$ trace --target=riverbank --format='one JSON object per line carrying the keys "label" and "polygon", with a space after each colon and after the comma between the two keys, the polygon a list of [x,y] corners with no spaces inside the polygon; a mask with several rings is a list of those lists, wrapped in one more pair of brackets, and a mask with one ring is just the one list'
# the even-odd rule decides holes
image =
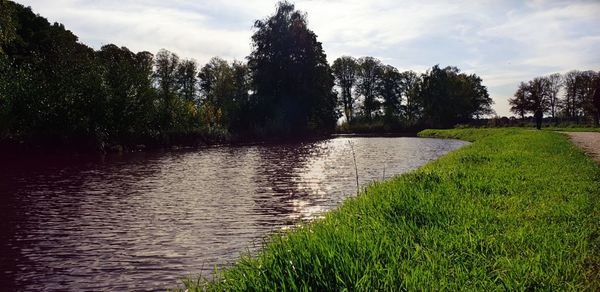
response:
{"label": "riverbank", "polygon": [[458,130],[428,130],[421,132],[420,136],[454,138],[475,142],[413,172],[370,186],[357,197],[346,201],[343,205],[320,220],[272,236],[262,252],[253,257],[243,257],[233,267],[217,272],[212,282],[201,279],[190,279],[184,283],[189,290],[298,290],[310,287],[315,290],[421,290],[496,289],[523,290],[527,289],[564,290],[599,289],[598,270],[600,261],[598,236],[600,216],[598,201],[600,194],[600,168],[562,135],[554,132],[513,129],[462,129]]}
{"label": "riverbank", "polygon": [[[283,137],[227,136],[219,137],[202,134],[182,136],[175,138],[171,137],[167,139],[156,139],[150,138],[138,141],[138,143],[120,144],[115,143],[98,145],[94,142],[74,141],[67,142],[63,141],[48,141],[27,143],[23,141],[4,140],[0,140],[0,158],[4,158],[5,154],[9,158],[13,158],[24,155],[89,155],[113,153],[127,153],[149,151],[166,151],[184,149],[202,149],[208,147],[227,145],[228,146],[264,145],[275,144],[285,144],[303,142],[311,142],[333,138],[337,137],[337,134],[329,133],[331,134],[320,134],[291,137]],[[371,136],[393,137],[400,136],[416,136],[416,133],[412,134],[398,135],[368,135]]]}

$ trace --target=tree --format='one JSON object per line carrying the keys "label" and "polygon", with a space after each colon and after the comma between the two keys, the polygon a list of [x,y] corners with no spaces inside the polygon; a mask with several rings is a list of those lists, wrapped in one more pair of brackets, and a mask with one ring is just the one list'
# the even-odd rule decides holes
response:
{"label": "tree", "polygon": [[587,122],[595,123],[596,113],[593,100],[594,100],[594,93],[599,76],[595,71],[587,70],[589,71],[584,71],[578,76],[577,81],[579,85],[577,95],[580,97],[577,99],[581,100],[582,106],[582,110],[585,118]]}
{"label": "tree", "polygon": [[256,31],[252,37],[253,51],[248,58],[248,66],[251,73],[255,102],[253,110],[255,114],[255,126],[259,132],[281,136],[301,135],[328,132],[333,131],[338,116],[336,110],[336,97],[333,91],[334,79],[321,44],[317,39],[315,33],[308,28],[305,14],[295,10],[294,5],[287,2],[279,2],[275,14],[263,20],[256,21],[254,26]]}
{"label": "tree", "polygon": [[232,64],[233,86],[232,107],[229,111],[229,130],[236,133],[245,133],[251,130],[248,126],[251,118],[251,113],[249,96],[250,86],[250,79],[248,67],[245,63],[238,61],[234,61]]}
{"label": "tree", "polygon": [[377,84],[377,93],[383,100],[383,104],[386,121],[391,122],[397,121],[401,114],[401,110],[402,96],[405,89],[404,86],[404,80],[402,74],[393,66],[388,65],[382,67],[381,70],[380,78]]}
{"label": "tree", "polygon": [[158,84],[158,88],[161,95],[165,100],[171,99],[179,89],[179,85],[177,81],[177,70],[179,67],[179,57],[175,54],[167,50],[162,49],[156,54],[155,61],[155,71],[154,76]]}
{"label": "tree", "polygon": [[419,99],[419,94],[421,82],[421,79],[419,75],[412,71],[406,71],[401,73],[403,81],[404,92],[403,90],[405,104],[403,110],[406,121],[409,126],[414,126],[421,117],[422,112],[422,108],[421,103]]}
{"label": "tree", "polygon": [[597,75],[595,82],[595,89],[592,101],[593,108],[595,109],[595,115],[594,122],[596,126],[600,125],[600,72],[598,72]]}
{"label": "tree", "polygon": [[99,138],[97,128],[99,112],[103,109],[96,106],[102,98],[101,93],[101,82],[98,63],[92,49],[78,42],[78,37],[58,23],[50,24],[46,19],[33,13],[31,9],[12,2],[7,2],[14,12],[13,19],[16,31],[12,42],[3,44],[5,56],[6,75],[4,79],[5,92],[1,94],[11,118],[7,119],[9,132],[13,139],[47,145],[87,144]]}
{"label": "tree", "polygon": [[[131,145],[149,142],[170,142],[172,138],[191,136],[201,130],[198,117],[196,67],[193,61],[180,61],[176,54],[163,50],[155,57],[147,52],[134,53],[124,47],[107,45],[96,51],[78,42],[78,38],[59,23],[50,24],[46,19],[32,12],[31,8],[8,1],[0,0],[0,46],[2,50],[0,57],[0,140],[53,147],[73,146],[78,147],[97,147],[101,149],[107,144]],[[243,64],[235,65],[230,80],[234,87],[243,82],[243,89],[234,92],[233,99],[248,104],[247,70]]]}
{"label": "tree", "polygon": [[528,93],[526,96],[528,100],[527,101],[530,111],[533,112],[536,123],[536,127],[538,130],[541,129],[543,118],[543,114],[549,110],[550,98],[550,91],[549,89],[550,85],[547,79],[542,77],[537,77],[530,81],[527,87]]}
{"label": "tree", "polygon": [[423,82],[420,91],[420,99],[423,105],[423,112],[426,126],[449,127],[462,118],[458,116],[457,110],[460,106],[460,101],[454,100],[454,95],[449,91],[454,91],[451,78],[459,73],[458,69],[454,67],[447,67],[442,69],[437,65],[422,76]]}
{"label": "tree", "polygon": [[0,140],[5,136],[7,136],[9,131],[9,125],[11,117],[10,110],[10,103],[8,95],[9,79],[9,69],[10,71],[9,61],[3,50],[4,45],[13,41],[16,36],[15,15],[15,11],[11,3],[6,0],[0,0],[0,20]]}
{"label": "tree", "polygon": [[373,118],[373,113],[379,109],[379,102],[377,99],[377,86],[381,73],[383,64],[377,59],[372,57],[363,57],[357,60],[358,67],[357,76],[357,86],[356,91],[363,99],[363,115],[369,120]]}
{"label": "tree", "polygon": [[227,129],[231,132],[236,132],[244,130],[248,130],[247,123],[249,120],[249,97],[248,99],[249,85],[248,70],[246,65],[236,60],[231,64],[220,58],[214,57],[206,65],[202,67],[198,76],[200,79],[200,87],[203,94],[202,106],[203,110],[203,117],[206,124],[212,127],[219,127]]}
{"label": "tree", "polygon": [[594,95],[596,81],[599,78],[597,73],[593,71],[580,71],[574,70],[565,74],[564,78],[565,90],[565,94],[562,103],[563,110],[567,117],[574,119],[578,124],[582,116],[589,121],[595,120]]}
{"label": "tree", "polygon": [[555,73],[545,77],[548,87],[547,86],[548,92],[548,100],[549,112],[552,118],[555,120],[559,104],[559,98],[558,94],[563,85],[563,79],[559,73]]}
{"label": "tree", "polygon": [[162,49],[155,55],[155,68],[154,75],[155,81],[158,86],[158,93],[161,98],[159,113],[159,126],[162,132],[165,132],[177,126],[177,112],[179,104],[178,95],[179,85],[177,81],[177,69],[179,66],[179,57],[175,54],[169,51]]}
{"label": "tree", "polygon": [[565,88],[565,94],[563,99],[562,106],[564,112],[567,117],[573,119],[578,119],[583,113],[582,106],[583,108],[583,101],[579,95],[581,84],[581,79],[580,77],[581,71],[574,70],[569,72],[564,75],[563,80]]}
{"label": "tree", "polygon": [[551,90],[551,84],[548,78],[544,77],[537,77],[527,83],[521,82],[515,94],[513,99],[509,99],[509,103],[511,107],[512,112],[521,116],[521,119],[524,119],[525,114],[529,112],[533,113],[535,120],[537,129],[541,129],[542,122],[544,113],[548,112],[550,108]]}
{"label": "tree", "polygon": [[0,0],[0,11],[3,11],[0,14],[0,56],[4,55],[3,46],[13,41],[16,37],[15,9],[11,3],[7,0]]}
{"label": "tree", "polygon": [[483,116],[495,114],[495,111],[490,107],[494,102],[490,97],[487,90],[487,87],[483,85],[483,80],[478,76],[474,74],[469,75],[462,75],[462,79],[465,80],[463,84],[464,88],[464,92],[463,94],[469,98],[469,102],[470,108],[471,113],[469,118],[473,118],[473,117],[478,119]]}
{"label": "tree", "polygon": [[110,141],[118,143],[128,143],[142,135],[150,134],[153,122],[152,117],[154,113],[154,91],[152,87],[152,54],[146,52],[134,53],[125,47],[120,48],[115,45],[111,44],[103,46],[97,54],[103,68],[102,73],[104,101],[99,107],[105,109],[105,113],[102,130],[106,132]]}
{"label": "tree", "polygon": [[153,86],[153,76],[154,58],[153,54],[147,51],[143,51],[135,54],[135,64],[134,68],[135,74],[133,75],[134,81],[134,88],[137,93],[137,108],[134,125],[136,129],[140,129],[139,136],[150,137],[154,137],[158,136],[157,129],[159,126],[157,116],[158,112],[156,108],[156,103],[158,96],[157,91]]}
{"label": "tree", "polygon": [[353,57],[343,56],[334,61],[332,67],[333,73],[335,77],[336,84],[341,90],[341,101],[343,108],[344,114],[348,123],[352,123],[354,108],[354,100],[352,90],[356,81],[357,69],[358,66],[356,61]]}
{"label": "tree", "polygon": [[424,75],[419,94],[422,103],[425,122],[428,126],[439,127],[450,127],[458,123],[467,122],[472,118],[492,113],[491,106],[493,102],[489,96],[486,87],[482,85],[482,80],[476,74],[468,75],[461,73],[459,69],[455,67],[447,67],[443,69],[436,65]]}
{"label": "tree", "polygon": [[231,68],[226,61],[218,57],[213,57],[207,64],[200,69],[198,76],[200,79],[200,89],[203,94],[203,97],[206,102],[210,102],[214,104],[221,104],[223,99],[231,95],[232,86],[231,85]]}
{"label": "tree", "polygon": [[179,63],[177,69],[176,76],[176,80],[177,86],[179,90],[179,94],[184,100],[194,102],[192,101],[196,101],[197,89],[197,81],[198,67],[195,61],[191,60],[184,60]]}
{"label": "tree", "polygon": [[206,65],[202,67],[198,75],[200,79],[200,89],[203,94],[203,106],[204,122],[214,127],[217,126],[223,127],[228,123],[225,121],[228,114],[224,113],[232,104],[235,89],[234,88],[233,71],[230,65],[224,60],[218,57],[214,57]]}
{"label": "tree", "polygon": [[520,116],[522,120],[525,118],[525,115],[530,107],[528,103],[528,95],[529,91],[527,83],[521,82],[515,94],[514,93],[514,98],[509,99],[509,105],[511,106],[510,111]]}

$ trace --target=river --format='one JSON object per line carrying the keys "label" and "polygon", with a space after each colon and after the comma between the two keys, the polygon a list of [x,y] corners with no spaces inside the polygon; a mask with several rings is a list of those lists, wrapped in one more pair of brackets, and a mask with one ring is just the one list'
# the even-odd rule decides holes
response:
{"label": "river", "polygon": [[366,186],[369,182],[412,170],[467,143],[455,140],[419,138],[391,138],[339,137],[321,141],[272,145],[268,144],[244,146],[216,146],[199,149],[97,156],[55,156],[8,160],[0,168],[0,285],[4,291],[153,290],[163,291],[181,284],[180,279],[189,273],[209,276],[216,265],[226,266],[245,252],[254,252],[269,233],[280,228],[288,228],[301,221],[315,218],[338,205],[346,198],[356,194],[356,179],[351,145],[355,152],[360,186]]}

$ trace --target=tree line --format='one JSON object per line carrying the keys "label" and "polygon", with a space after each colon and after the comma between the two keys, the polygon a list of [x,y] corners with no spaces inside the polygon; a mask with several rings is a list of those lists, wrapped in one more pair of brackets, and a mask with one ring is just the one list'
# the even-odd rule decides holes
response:
{"label": "tree line", "polygon": [[383,124],[394,125],[406,128],[418,126],[433,127],[451,127],[460,123],[467,123],[473,119],[494,113],[491,107],[493,103],[481,78],[474,74],[461,73],[457,67],[450,67],[440,68],[437,64],[423,74],[418,74],[413,71],[401,72],[391,65],[385,65],[379,60],[373,57],[363,57],[358,59],[348,56],[342,56],[334,61],[332,67],[339,93],[339,99],[345,119],[348,124],[370,122],[381,120]]}
{"label": "tree line", "polygon": [[78,37],[59,23],[51,24],[28,7],[5,0],[0,0],[0,99],[0,141],[37,145],[82,145],[101,149],[113,145],[193,143],[199,141],[300,137],[332,133],[341,115],[350,124],[380,122],[405,128],[417,126],[446,127],[491,113],[491,100],[481,79],[477,75],[461,73],[456,67],[435,67],[420,75],[412,71],[402,72],[372,57],[354,58],[346,56],[339,58],[330,66],[315,33],[308,28],[306,15],[287,2],[279,2],[273,15],[255,22],[251,54],[243,61],[229,62],[216,56],[203,66],[190,59],[183,59],[172,52],[163,49],[155,55],[148,52],[132,52],[128,48],[110,44],[95,50],[78,42]]}
{"label": "tree line", "polygon": [[579,124],[586,123],[600,125],[600,72],[572,70],[564,74],[555,73],[550,75],[537,77],[527,82],[521,82],[513,97],[508,100],[511,107],[510,110],[522,119],[528,114],[533,115],[537,129],[541,128],[544,115],[548,116],[555,121],[559,119]]}

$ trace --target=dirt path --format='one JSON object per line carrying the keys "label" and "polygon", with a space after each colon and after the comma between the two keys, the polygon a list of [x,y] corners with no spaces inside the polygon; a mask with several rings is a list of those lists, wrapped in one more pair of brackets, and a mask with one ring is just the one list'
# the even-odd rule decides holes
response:
{"label": "dirt path", "polygon": [[570,137],[572,142],[583,149],[593,157],[596,161],[600,163],[600,132],[562,132]]}

